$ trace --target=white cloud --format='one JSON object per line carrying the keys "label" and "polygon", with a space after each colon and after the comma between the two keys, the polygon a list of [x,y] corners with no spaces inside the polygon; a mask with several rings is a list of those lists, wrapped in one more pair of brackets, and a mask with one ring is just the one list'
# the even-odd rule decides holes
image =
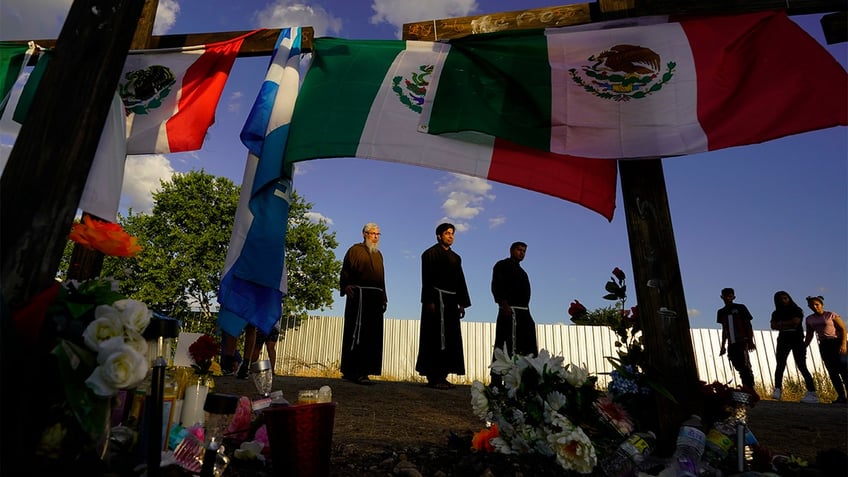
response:
{"label": "white cloud", "polygon": [[402,24],[437,19],[467,16],[478,9],[476,0],[374,0],[371,7],[375,13],[370,20],[372,24],[389,23],[397,28],[396,33],[397,39],[402,37]]}
{"label": "white cloud", "polygon": [[260,27],[275,28],[294,26],[313,26],[315,37],[328,36],[339,34],[342,28],[342,20],[334,16],[322,7],[317,5],[312,6],[287,0],[278,0],[255,14],[255,19]]}
{"label": "white cloud", "polygon": [[172,29],[176,21],[180,11],[180,6],[176,0],[159,0],[154,23],[153,35],[165,35]]}
{"label": "white cloud", "polygon": [[498,216],[489,219],[489,228],[492,229],[496,228],[506,223],[507,222],[507,218],[503,216]]}
{"label": "white cloud", "polygon": [[453,222],[458,232],[465,231],[470,228],[468,221],[476,217],[485,209],[481,206],[484,202],[494,200],[495,196],[489,192],[492,187],[488,181],[481,178],[452,173],[448,176],[450,180],[437,188],[437,192],[446,197],[441,207],[445,215],[444,220]]}
{"label": "white cloud", "polygon": [[315,223],[319,223],[323,222],[327,225],[333,225],[334,221],[330,218],[325,216],[320,213],[316,212],[306,212],[304,215],[309,221]]}
{"label": "white cloud", "polygon": [[245,96],[244,92],[238,91],[234,92],[227,98],[226,105],[227,110],[232,113],[236,113],[240,111],[243,105],[242,100]]}
{"label": "white cloud", "polygon": [[132,208],[134,213],[148,213],[152,212],[153,202],[152,193],[160,188],[160,181],[168,181],[175,172],[167,158],[162,155],[132,155],[127,157],[122,191],[121,210]]}

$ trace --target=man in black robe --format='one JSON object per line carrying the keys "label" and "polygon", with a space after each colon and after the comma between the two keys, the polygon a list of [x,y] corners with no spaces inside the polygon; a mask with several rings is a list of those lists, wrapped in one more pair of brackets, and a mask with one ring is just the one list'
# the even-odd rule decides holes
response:
{"label": "man in black robe", "polygon": [[344,257],[340,277],[340,292],[346,299],[340,369],[344,379],[359,384],[368,385],[373,384],[368,375],[380,375],[382,371],[383,341],[384,327],[383,317],[387,304],[387,298],[382,253],[377,249],[381,233],[376,223],[367,223],[362,230],[363,242],[355,244],[349,248]]}
{"label": "man in black robe", "polygon": [[465,371],[462,339],[460,321],[465,315],[465,309],[471,306],[468,290],[461,264],[461,257],[451,249],[454,239],[455,225],[443,223],[436,228],[437,243],[423,252],[421,257],[422,265],[421,313],[418,356],[415,370],[428,379],[428,386],[438,389],[450,389],[455,387],[446,380],[449,373],[464,375]]}
{"label": "man in black robe", "polygon": [[[535,323],[529,310],[529,305],[531,290],[529,278],[525,270],[521,267],[520,263],[525,257],[527,246],[525,242],[514,242],[510,247],[510,256],[499,261],[494,264],[491,285],[491,290],[495,301],[498,305],[498,313],[496,321],[496,329],[494,345],[495,349],[506,349],[510,356],[517,355],[538,355],[538,349]],[[490,382],[494,385],[499,385],[503,382],[500,375],[492,373]]]}

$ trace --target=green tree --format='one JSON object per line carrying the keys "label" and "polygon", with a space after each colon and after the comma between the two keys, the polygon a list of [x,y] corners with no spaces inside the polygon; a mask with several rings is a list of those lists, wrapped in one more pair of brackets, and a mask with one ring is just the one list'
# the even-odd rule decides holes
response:
{"label": "green tree", "polygon": [[320,309],[333,305],[333,295],[338,286],[338,279],[342,262],[336,259],[334,251],[338,245],[335,232],[329,232],[329,228],[324,220],[314,221],[309,217],[313,204],[307,202],[297,193],[293,191],[289,213],[285,262],[287,273],[288,294],[283,300],[283,314],[300,319],[306,318],[308,311]]}
{"label": "green tree", "polygon": [[121,291],[131,297],[145,302],[151,308],[184,321],[184,328],[196,331],[210,331],[214,326],[215,302],[239,197],[239,188],[229,179],[208,174],[201,170],[173,175],[169,181],[160,181],[160,190],[153,193],[154,205],[151,214],[135,214],[130,210],[128,216],[119,216],[119,222],[128,233],[137,237],[144,250],[134,259],[106,257],[103,269],[103,276],[113,276],[121,282]]}

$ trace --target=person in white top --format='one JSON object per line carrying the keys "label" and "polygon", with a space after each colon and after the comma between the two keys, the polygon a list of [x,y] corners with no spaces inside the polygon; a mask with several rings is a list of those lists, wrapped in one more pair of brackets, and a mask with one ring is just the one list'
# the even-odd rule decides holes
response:
{"label": "person in white top", "polygon": [[837,394],[836,404],[848,404],[846,397],[846,386],[848,386],[848,346],[846,346],[846,325],[838,314],[823,309],[823,296],[810,296],[806,298],[808,306],[814,313],[806,317],[806,331],[805,346],[809,346],[815,333],[819,346],[820,354],[827,370],[831,381]]}

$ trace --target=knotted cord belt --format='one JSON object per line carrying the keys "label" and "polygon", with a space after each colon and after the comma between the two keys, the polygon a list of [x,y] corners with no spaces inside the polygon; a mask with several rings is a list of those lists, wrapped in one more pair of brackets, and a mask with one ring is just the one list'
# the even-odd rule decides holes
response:
{"label": "knotted cord belt", "polygon": [[359,345],[362,323],[363,301],[363,290],[371,290],[384,291],[378,287],[371,287],[359,286],[353,285],[358,291],[359,296],[357,310],[357,314],[352,336],[351,349],[352,351],[358,343]]}
{"label": "knotted cord belt", "polygon": [[517,321],[516,314],[515,310],[525,310],[529,312],[529,307],[523,307],[511,306],[512,330],[512,355],[515,355],[516,351],[517,340]]}
{"label": "knotted cord belt", "polygon": [[444,301],[442,295],[445,294],[456,295],[456,292],[444,290],[434,287],[434,289],[438,292],[439,296],[440,316],[440,330],[441,350],[446,350],[445,335],[445,328],[444,305]]}

